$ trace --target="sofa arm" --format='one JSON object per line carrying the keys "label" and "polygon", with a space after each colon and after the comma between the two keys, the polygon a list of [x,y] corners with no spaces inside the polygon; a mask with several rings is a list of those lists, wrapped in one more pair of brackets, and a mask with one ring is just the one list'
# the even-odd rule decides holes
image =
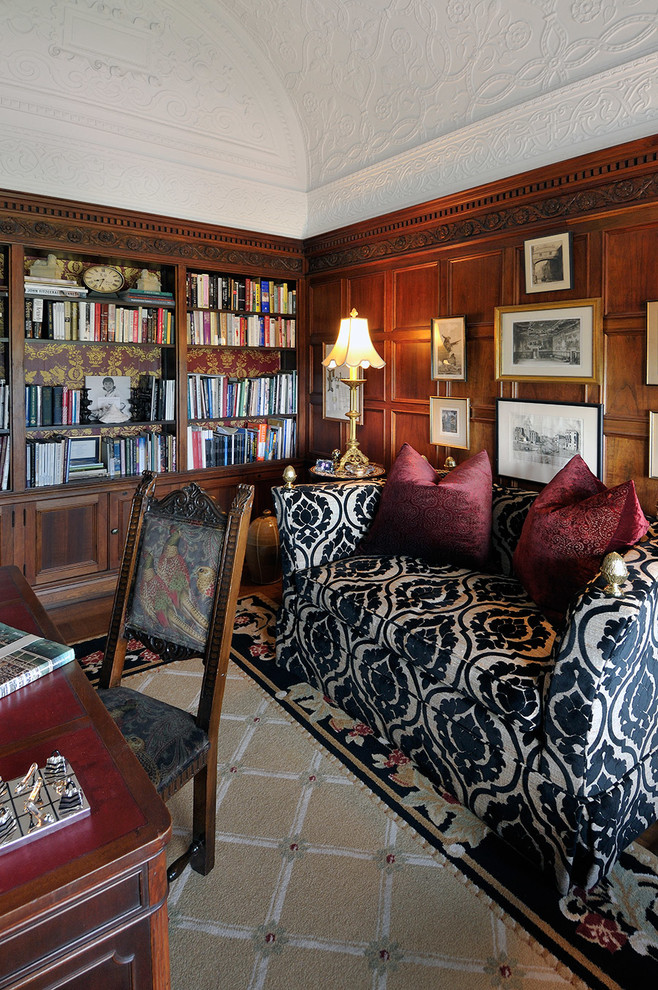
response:
{"label": "sofa arm", "polygon": [[653,751],[658,749],[658,725],[655,718],[658,700],[658,539],[654,529],[649,538],[623,555],[628,571],[628,579],[619,598],[609,597],[603,590],[604,581],[599,575],[570,606],[563,633],[556,641],[554,666],[547,676],[544,692],[544,741],[541,772],[569,793],[585,797],[606,790],[626,775]]}
{"label": "sofa arm", "polygon": [[289,578],[297,571],[350,556],[371,524],[379,504],[382,487],[382,482],[334,482],[326,484],[302,484],[293,488],[281,487],[273,488],[272,492],[280,539],[280,548],[284,580]]}

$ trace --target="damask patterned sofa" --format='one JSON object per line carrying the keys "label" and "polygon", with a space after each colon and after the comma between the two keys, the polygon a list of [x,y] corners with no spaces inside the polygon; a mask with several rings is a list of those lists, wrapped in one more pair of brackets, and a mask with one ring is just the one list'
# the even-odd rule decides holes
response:
{"label": "damask patterned sofa", "polygon": [[562,893],[574,885],[590,888],[607,873],[623,848],[658,818],[658,532],[653,524],[645,538],[624,555],[629,574],[619,599],[607,596],[599,576],[572,600],[563,623],[554,626],[529,598],[513,572],[513,555],[527,513],[537,493],[493,486],[490,559],[486,570],[429,563],[408,555],[374,556],[356,552],[377,511],[383,486],[376,482],[337,482],[274,489],[285,586],[277,626],[277,661],[296,677],[320,689],[344,711],[370,725],[551,878]]}

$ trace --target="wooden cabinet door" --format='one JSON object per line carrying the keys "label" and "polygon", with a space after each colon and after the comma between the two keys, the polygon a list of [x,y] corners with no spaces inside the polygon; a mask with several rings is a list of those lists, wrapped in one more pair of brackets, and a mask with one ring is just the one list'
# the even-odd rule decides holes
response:
{"label": "wooden cabinet door", "polygon": [[110,493],[109,524],[109,566],[113,571],[119,568],[122,557],[129,523],[131,506],[138,479],[129,487]]}
{"label": "wooden cabinet door", "polygon": [[25,543],[25,574],[29,583],[36,587],[51,582],[61,582],[99,573],[108,569],[108,492],[91,492],[87,494],[69,494],[65,497],[46,497],[26,504]]}
{"label": "wooden cabinet door", "polygon": [[23,532],[24,528],[24,506],[9,504],[0,506],[0,566],[15,564],[22,569],[24,558],[23,552],[24,548]]}

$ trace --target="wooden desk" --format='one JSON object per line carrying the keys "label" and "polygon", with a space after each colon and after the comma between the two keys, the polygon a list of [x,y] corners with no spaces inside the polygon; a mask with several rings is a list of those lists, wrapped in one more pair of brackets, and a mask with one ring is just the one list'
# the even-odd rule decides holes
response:
{"label": "wooden desk", "polygon": [[[167,891],[165,848],[172,828],[169,813],[75,660],[58,670],[0,700],[0,773],[5,780],[24,774],[33,760],[41,765],[55,748],[70,760],[91,806],[91,815],[56,832],[0,854],[0,988],[94,990],[167,990],[170,985],[166,895]],[[0,567],[0,621],[61,641],[57,630],[16,567]]]}

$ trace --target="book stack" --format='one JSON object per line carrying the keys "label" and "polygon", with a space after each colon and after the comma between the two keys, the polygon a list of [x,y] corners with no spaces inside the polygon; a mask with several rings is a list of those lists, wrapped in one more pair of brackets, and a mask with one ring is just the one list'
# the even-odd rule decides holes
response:
{"label": "book stack", "polygon": [[75,298],[81,298],[87,295],[88,289],[68,279],[44,278],[26,276],[24,282],[24,287],[25,295],[30,296],[34,295],[43,296]]}
{"label": "book stack", "polygon": [[241,426],[219,425],[212,429],[196,425],[188,426],[188,469],[193,470],[294,457],[296,426],[294,419],[271,419],[266,422],[254,423],[247,423]]}
{"label": "book stack", "polygon": [[42,677],[74,659],[74,652],[72,648],[14,628],[0,622],[0,699],[16,690]]}

